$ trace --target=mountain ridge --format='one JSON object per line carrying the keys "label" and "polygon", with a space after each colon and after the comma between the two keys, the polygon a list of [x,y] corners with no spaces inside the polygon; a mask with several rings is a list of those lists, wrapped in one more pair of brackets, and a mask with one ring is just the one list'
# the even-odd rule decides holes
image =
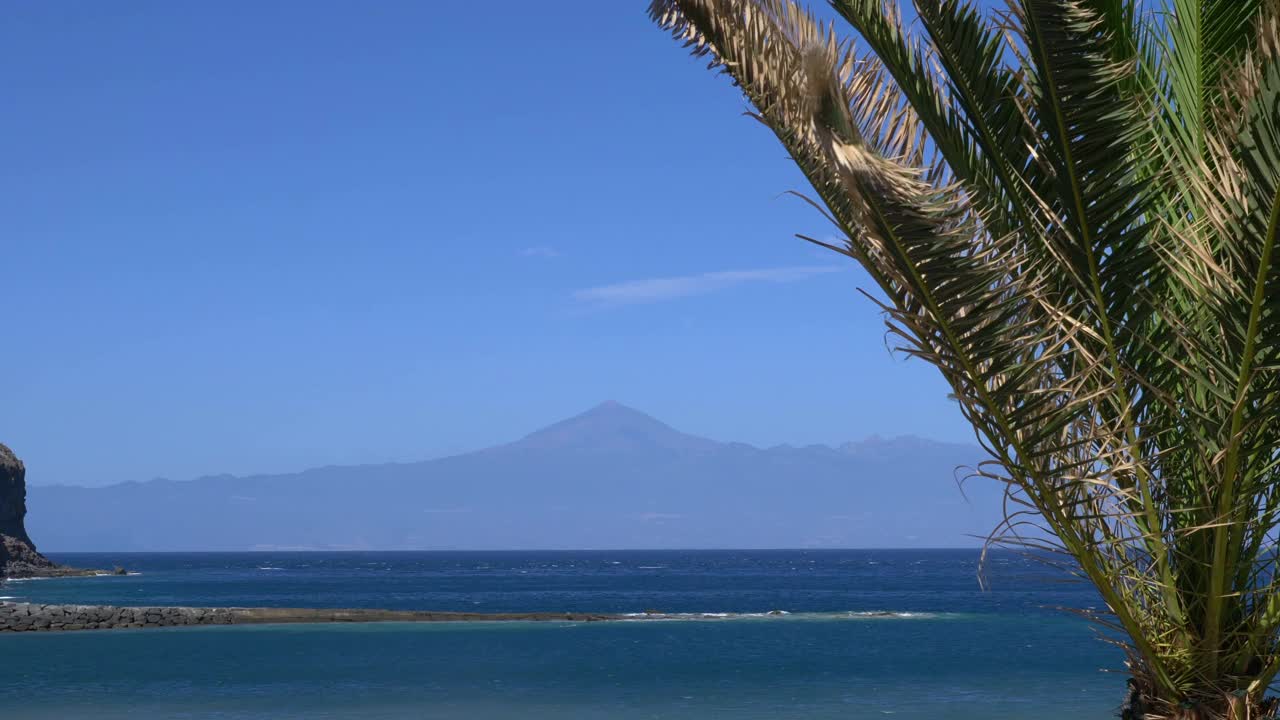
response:
{"label": "mountain ridge", "polygon": [[723,447],[735,447],[759,452],[818,451],[859,454],[888,449],[905,449],[925,447],[948,448],[978,452],[976,447],[962,443],[948,442],[911,434],[888,436],[874,434],[861,440],[848,441],[835,445],[816,443],[801,445],[786,443],[764,446],[735,441],[720,441],[679,431],[647,414],[612,400],[601,403],[587,411],[543,427],[514,440],[477,449],[422,459],[348,464],[329,464],[305,467],[291,471],[240,474],[228,473],[207,474],[183,479],[164,477],[157,477],[144,480],[128,480],[107,485],[80,485],[72,483],[32,484],[32,487],[53,488],[72,488],[94,490],[131,485],[146,485],[154,483],[184,483],[283,477],[336,469],[349,469],[411,466],[442,461],[505,449],[529,449],[525,442],[551,429],[593,414],[602,409],[618,409],[641,415],[675,434],[711,445]]}
{"label": "mountain ridge", "polygon": [[646,414],[616,403],[606,403],[503,444],[462,454],[414,462],[324,466],[293,473],[207,476],[190,480],[159,479],[97,487],[31,485],[29,526],[47,551],[104,550],[238,550],[254,548],[309,547],[319,549],[508,549],[750,547],[939,547],[975,545],[967,535],[985,535],[998,521],[998,495],[965,489],[973,502],[965,503],[955,481],[957,467],[974,464],[981,456],[977,448],[908,436],[841,444],[760,448],[742,443],[722,442],[683,433]]}

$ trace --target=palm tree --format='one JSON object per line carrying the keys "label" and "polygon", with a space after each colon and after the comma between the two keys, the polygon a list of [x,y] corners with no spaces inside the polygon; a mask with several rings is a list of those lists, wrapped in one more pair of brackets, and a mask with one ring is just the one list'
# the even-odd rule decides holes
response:
{"label": "palm tree", "polygon": [[845,237],[841,244],[805,238],[858,261],[879,286],[874,297],[901,349],[941,370],[989,458],[975,473],[1007,483],[1006,520],[992,540],[1065,554],[1072,570],[1095,585],[1108,607],[1093,618],[1122,634],[1132,678],[1127,714],[1150,718],[1261,718],[1277,713],[1263,695],[1280,670],[1280,575],[1276,569],[1280,514],[1280,101],[1280,3],[1273,0],[1167,0],[1158,6],[1123,0],[1010,0],[1007,8],[989,12],[970,0],[914,0],[915,21],[906,21],[895,0],[832,0],[861,40],[848,41],[789,0],[652,0],[651,18],[734,80],[810,181],[817,206]]}

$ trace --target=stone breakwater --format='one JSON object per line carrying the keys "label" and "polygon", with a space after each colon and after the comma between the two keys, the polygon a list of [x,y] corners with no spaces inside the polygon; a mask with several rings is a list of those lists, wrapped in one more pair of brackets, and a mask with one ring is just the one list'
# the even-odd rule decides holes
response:
{"label": "stone breakwater", "polygon": [[249,608],[150,607],[129,607],[74,605],[55,605],[5,602],[0,604],[0,632],[62,631],[242,624],[377,622],[558,621],[585,622],[623,619],[617,615],[574,613],[470,613],[380,610],[367,609]]}
{"label": "stone breakwater", "polygon": [[131,607],[61,605],[49,605],[6,602],[0,606],[0,631],[62,631],[100,629],[157,627],[220,624],[229,624],[233,622],[232,610],[223,608]]}

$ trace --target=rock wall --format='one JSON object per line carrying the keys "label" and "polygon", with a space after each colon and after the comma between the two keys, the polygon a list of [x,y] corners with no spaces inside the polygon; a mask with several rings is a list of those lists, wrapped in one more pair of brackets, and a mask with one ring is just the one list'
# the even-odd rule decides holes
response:
{"label": "rock wall", "polygon": [[0,444],[0,536],[5,536],[28,545],[32,544],[25,529],[24,520],[26,512],[25,466],[7,446]]}
{"label": "rock wall", "polygon": [[0,632],[43,631],[65,631],[95,629],[134,628],[227,624],[233,622],[233,610],[225,608],[133,607],[66,605],[49,605],[5,602],[0,604]]}
{"label": "rock wall", "polygon": [[26,504],[26,475],[24,463],[6,446],[0,443],[0,580],[6,577],[22,578],[85,575],[97,574],[93,571],[86,571],[58,566],[37,551],[25,528]]}

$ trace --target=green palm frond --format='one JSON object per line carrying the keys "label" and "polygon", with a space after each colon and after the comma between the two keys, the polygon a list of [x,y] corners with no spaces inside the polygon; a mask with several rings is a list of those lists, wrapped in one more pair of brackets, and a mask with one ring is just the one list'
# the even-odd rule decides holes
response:
{"label": "green palm frond", "polygon": [[866,267],[899,348],[939,368],[990,458],[976,473],[1007,483],[1006,523],[994,540],[1064,553],[1105,598],[1108,616],[1095,619],[1128,635],[1132,670],[1150,716],[1261,717],[1265,689],[1280,670],[1280,579],[1276,572],[1280,523],[1280,202],[1280,11],[1271,0],[1178,0],[1152,7],[1124,0],[1013,0],[994,13],[969,0],[915,0],[915,27],[887,0],[832,0],[861,41],[849,41],[789,0],[653,0],[652,19],[733,79],[805,173],[826,213],[848,240],[834,249]]}

